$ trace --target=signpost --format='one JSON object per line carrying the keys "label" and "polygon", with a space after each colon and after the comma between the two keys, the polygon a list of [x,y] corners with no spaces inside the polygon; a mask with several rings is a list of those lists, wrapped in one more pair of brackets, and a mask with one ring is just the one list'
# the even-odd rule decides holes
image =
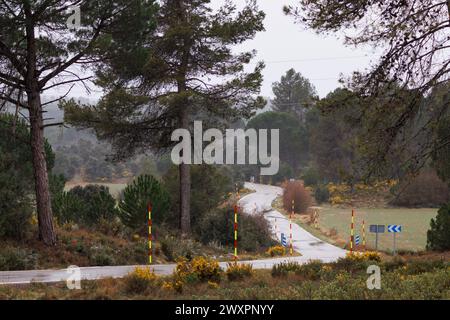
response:
{"label": "signpost", "polygon": [[388,227],[388,231],[389,233],[393,233],[393,251],[394,257],[396,254],[396,234],[402,232],[402,226],[400,225],[389,225]]}
{"label": "signpost", "polygon": [[369,230],[371,233],[375,233],[376,234],[375,247],[376,251],[378,251],[378,234],[380,233],[384,233],[385,231],[385,225],[370,225]]}

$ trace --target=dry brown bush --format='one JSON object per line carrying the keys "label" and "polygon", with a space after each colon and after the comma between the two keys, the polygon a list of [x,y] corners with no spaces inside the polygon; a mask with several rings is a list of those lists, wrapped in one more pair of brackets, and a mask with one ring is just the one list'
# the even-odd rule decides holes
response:
{"label": "dry brown bush", "polygon": [[293,199],[295,204],[294,209],[295,213],[306,213],[308,208],[312,205],[312,199],[309,191],[306,189],[301,181],[291,181],[284,184],[283,205],[284,209],[290,212],[292,209],[292,201]]}

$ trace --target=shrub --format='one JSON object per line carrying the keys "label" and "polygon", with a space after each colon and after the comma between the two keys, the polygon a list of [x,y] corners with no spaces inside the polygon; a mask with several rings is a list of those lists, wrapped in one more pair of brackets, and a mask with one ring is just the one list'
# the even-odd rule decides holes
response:
{"label": "shrub", "polygon": [[190,261],[183,258],[178,259],[174,277],[175,278],[184,282],[197,282],[195,281],[205,282],[209,281],[220,282],[221,274],[221,270],[219,264],[216,260],[208,258],[202,257],[195,257]]}
{"label": "shrub", "polygon": [[35,269],[37,264],[38,256],[32,252],[26,249],[16,248],[10,247],[6,247],[0,250],[0,271],[7,271],[26,270]]}
{"label": "shrub", "polygon": [[160,240],[161,248],[162,253],[166,256],[169,261],[175,261],[179,258],[185,258],[189,260],[197,254],[199,254],[201,250],[199,247],[199,244],[190,239],[184,239],[182,240],[178,238],[171,236],[166,236]]}
{"label": "shrub", "polygon": [[300,266],[295,272],[298,275],[300,275],[305,278],[305,279],[314,281],[320,279],[321,277],[322,272],[323,268],[323,264],[321,261],[313,260],[314,261],[310,261],[306,264]]}
{"label": "shrub", "polygon": [[147,224],[148,218],[147,209],[150,202],[152,205],[152,219],[157,223],[161,223],[168,220],[169,206],[170,206],[168,193],[154,177],[146,175],[141,175],[130,184],[124,190],[118,207],[119,211],[119,216],[123,224],[135,230],[143,229]]}
{"label": "shrub", "polygon": [[97,247],[95,247],[90,249],[89,255],[90,265],[97,266],[105,266],[114,265],[116,264],[114,251],[109,248],[101,246]]}
{"label": "shrub", "polygon": [[72,193],[67,192],[63,192],[58,194],[52,198],[53,213],[57,221],[61,225],[70,224],[72,223],[79,222],[83,219],[77,213],[85,211],[84,204]]}
{"label": "shrub", "polygon": [[126,234],[124,226],[118,217],[116,217],[112,219],[107,219],[101,218],[98,222],[96,226],[96,229],[101,233],[105,235],[114,236],[125,236]]}
{"label": "shrub", "polygon": [[426,170],[410,181],[399,182],[401,183],[393,189],[394,193],[399,192],[398,196],[392,201],[392,204],[397,206],[414,207],[439,207],[450,201],[450,193],[449,188],[437,175],[435,171],[431,170]]}
{"label": "shrub", "polygon": [[116,202],[109,192],[109,188],[98,185],[88,185],[84,187],[78,186],[67,192],[60,193],[53,202],[54,213],[60,223],[74,222],[78,224],[91,227],[97,225],[101,219],[110,220],[115,218],[117,214],[117,211],[115,207]]}
{"label": "shrub", "polygon": [[394,270],[402,268],[407,265],[405,259],[402,258],[398,256],[395,256],[393,260],[384,262],[383,264],[383,268],[388,272],[394,271]]}
{"label": "shrub", "polygon": [[415,275],[428,272],[433,272],[438,269],[444,269],[450,266],[450,264],[442,260],[434,260],[430,261],[426,260],[418,260],[416,261],[411,261],[404,266],[400,270],[401,273],[407,275]]}
{"label": "shrub", "polygon": [[134,271],[125,277],[124,282],[124,288],[126,293],[133,294],[142,294],[146,292],[149,288],[156,284],[158,277],[148,268],[143,268],[137,267]]}
{"label": "shrub", "polygon": [[368,261],[382,262],[381,261],[381,256],[378,252],[370,251],[366,251],[365,253],[364,251],[364,255]]}
{"label": "shrub", "polygon": [[[341,270],[345,270],[351,273],[357,272],[362,270],[366,270],[369,265],[374,263],[372,262],[378,260],[369,260],[369,259],[369,256],[366,256],[362,253],[358,253],[347,253],[346,257],[340,258],[334,263],[332,265],[337,269]],[[372,257],[370,259],[376,259]]]}
{"label": "shrub", "polygon": [[169,261],[175,261],[176,257],[177,258],[174,252],[175,250],[174,241],[169,238],[170,237],[166,237],[160,240],[162,254],[163,253]]}
{"label": "shrub", "polygon": [[430,228],[427,233],[427,250],[445,251],[450,249],[450,203],[441,208],[438,212],[438,214],[435,219],[431,219]]}
{"label": "shrub", "polygon": [[320,204],[324,203],[329,202],[330,194],[327,186],[323,185],[318,185],[315,189],[314,196],[317,203]]}
{"label": "shrub", "polygon": [[[249,215],[245,213],[239,213],[238,218],[239,227],[238,236],[238,241],[240,249],[247,251],[256,251],[262,248],[267,248],[275,244],[275,242],[272,238],[268,222],[263,215]],[[214,241],[219,243],[224,246],[229,246],[233,244],[234,224],[234,214],[232,210],[228,209],[216,209],[204,217],[200,224],[202,232],[198,236],[202,243],[207,244]]]}
{"label": "shrub", "polygon": [[359,262],[360,261],[372,261],[379,262],[381,261],[381,257],[379,253],[377,252],[367,251],[365,252],[351,252],[353,253],[348,252],[346,255],[345,259],[346,259]]}
{"label": "shrub", "polygon": [[287,182],[284,188],[283,201],[283,206],[285,210],[290,211],[292,210],[292,201],[295,200],[295,205],[294,210],[298,213],[305,213],[310,206],[312,202],[310,194],[306,189],[301,181],[291,181]]}
{"label": "shrub", "polygon": [[277,264],[272,267],[271,274],[274,277],[279,277],[286,276],[291,272],[295,272],[301,268],[301,265],[296,262],[284,262]]}
{"label": "shrub", "polygon": [[279,256],[284,256],[286,254],[286,250],[285,247],[281,246],[274,246],[270,248],[266,251],[266,254],[272,257]]}
{"label": "shrub", "polygon": [[242,280],[242,279],[252,277],[254,273],[253,268],[251,264],[228,263],[228,266],[226,272],[227,277],[229,281],[233,281]]}
{"label": "shrub", "polygon": [[184,282],[180,280],[178,280],[174,278],[168,281],[164,281],[162,285],[162,288],[166,290],[172,290],[182,294],[184,286]]}

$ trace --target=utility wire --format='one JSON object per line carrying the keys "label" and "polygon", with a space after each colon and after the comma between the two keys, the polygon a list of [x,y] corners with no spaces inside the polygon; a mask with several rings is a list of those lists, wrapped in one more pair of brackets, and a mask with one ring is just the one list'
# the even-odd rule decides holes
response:
{"label": "utility wire", "polygon": [[289,63],[294,62],[302,62],[321,61],[325,61],[342,60],[346,60],[363,58],[367,58],[369,56],[367,55],[362,55],[358,56],[349,56],[343,57],[345,56],[337,57],[333,57],[313,58],[300,59],[286,60],[285,60],[264,61],[265,64]]}

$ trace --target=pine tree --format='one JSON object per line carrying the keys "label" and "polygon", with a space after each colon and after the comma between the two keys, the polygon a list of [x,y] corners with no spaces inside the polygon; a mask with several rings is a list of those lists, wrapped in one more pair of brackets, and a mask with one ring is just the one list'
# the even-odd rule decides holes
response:
{"label": "pine tree", "polygon": [[[236,54],[232,48],[254,37],[256,33],[263,30],[264,13],[259,11],[255,0],[249,1],[240,12],[229,0],[218,10],[212,10],[209,0],[166,0],[160,2],[161,6],[157,19],[157,29],[155,33],[143,35],[136,43],[116,42],[121,59],[111,59],[97,70],[98,83],[105,89],[106,94],[98,106],[78,106],[73,101],[66,104],[65,108],[67,117],[72,123],[82,127],[93,127],[100,138],[110,140],[117,151],[116,158],[126,158],[136,152],[152,150],[163,152],[174,145],[170,139],[172,131],[179,128],[190,129],[194,119],[208,120],[211,125],[222,126],[238,118],[251,116],[255,109],[263,107],[264,99],[256,96],[259,92],[262,81],[263,63],[257,63],[253,71],[248,73],[244,71],[244,66],[249,63],[255,55],[255,51]],[[180,187],[180,227],[183,235],[187,235],[191,232],[190,201],[190,165],[183,163],[179,165]]]}
{"label": "pine tree", "polygon": [[281,78],[280,82],[276,82],[272,85],[272,89],[275,96],[274,100],[272,102],[272,107],[274,111],[291,113],[296,116],[299,120],[303,121],[307,108],[312,106],[317,95],[314,87],[309,80],[304,77],[293,69],[289,69]]}
{"label": "pine tree", "polygon": [[6,0],[0,2],[0,100],[16,105],[20,109],[25,109],[26,113],[16,112],[25,116],[30,125],[32,158],[35,180],[35,187],[40,239],[47,245],[53,245],[57,242],[53,224],[48,173],[44,148],[44,128],[61,123],[50,123],[45,117],[45,106],[55,101],[42,103],[41,95],[51,89],[69,87],[69,92],[75,83],[85,83],[91,78],[80,70],[80,66],[95,62],[99,57],[93,58],[98,49],[112,44],[107,41],[113,34],[129,33],[127,25],[136,25],[132,21],[139,21],[137,13],[141,13],[147,24],[154,9],[153,1],[123,0],[114,1],[100,0],[74,0],[70,1],[56,0],[26,0],[20,1]]}

